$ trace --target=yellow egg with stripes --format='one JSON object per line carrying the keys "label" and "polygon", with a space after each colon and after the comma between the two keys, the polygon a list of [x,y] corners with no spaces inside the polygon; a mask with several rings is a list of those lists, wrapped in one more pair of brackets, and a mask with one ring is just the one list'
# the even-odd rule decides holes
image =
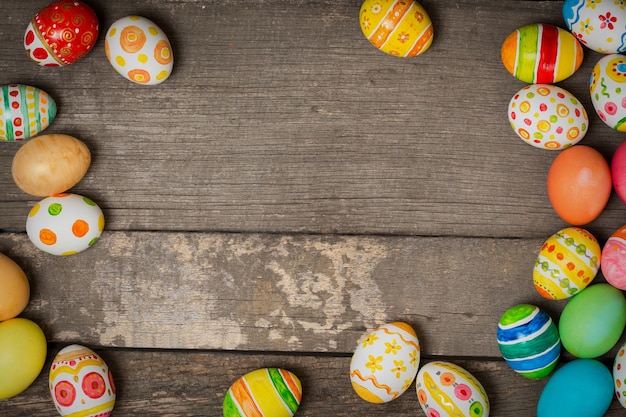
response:
{"label": "yellow egg with stripes", "polygon": [[294,415],[299,407],[302,397],[302,388],[301,383],[297,376],[289,371],[278,368],[261,368],[248,373],[239,378],[231,385],[226,394],[223,403],[223,417],[290,417]]}
{"label": "yellow egg with stripes", "polygon": [[350,362],[350,377],[353,388],[357,395],[371,403],[385,403],[396,399],[408,389],[416,377],[420,359],[420,348],[419,341],[415,332],[409,324],[402,322],[392,322],[384,325],[364,336],[357,346]]}
{"label": "yellow egg with stripes", "polygon": [[388,54],[403,57],[412,57],[424,53],[432,44],[434,33],[432,22],[424,8],[414,0],[365,0],[362,4],[360,11],[360,26],[365,37],[378,49]]}
{"label": "yellow egg with stripes", "polygon": [[566,299],[577,294],[589,285],[595,277],[600,267],[601,249],[597,239],[590,233],[584,229],[577,227],[567,227],[554,234],[543,243],[536,261],[533,272],[533,279],[535,287],[539,294],[546,298],[558,300]]}

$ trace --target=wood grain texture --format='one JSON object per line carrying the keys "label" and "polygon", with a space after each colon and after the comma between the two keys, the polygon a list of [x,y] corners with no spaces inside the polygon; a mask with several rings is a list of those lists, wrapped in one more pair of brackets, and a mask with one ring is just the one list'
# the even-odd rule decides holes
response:
{"label": "wood grain texture", "polygon": [[[436,28],[435,42],[428,53],[414,59],[399,59],[379,52],[363,38],[358,23],[359,2],[295,1],[232,2],[154,0],[131,2],[121,1],[91,1],[101,18],[102,35],[115,19],[128,14],[141,14],[157,22],[171,38],[175,54],[175,71],[165,83],[154,87],[136,86],[116,74],[105,59],[102,39],[84,60],[62,69],[41,68],[27,61],[21,43],[24,27],[42,2],[10,2],[0,20],[0,84],[17,82],[38,85],[59,101],[59,114],[48,132],[72,134],[88,143],[94,159],[87,176],[73,190],[94,199],[106,212],[109,230],[223,231],[427,235],[436,236],[547,237],[563,224],[550,207],[545,188],[546,173],[555,153],[526,146],[509,128],[505,109],[512,95],[524,85],[505,71],[499,56],[501,41],[518,26],[537,21],[563,25],[559,2],[482,1],[424,2]],[[24,194],[12,182],[9,165],[20,143],[4,143],[0,145],[0,186],[3,212],[0,229],[23,231],[25,215],[37,199]],[[608,128],[591,112],[591,128],[583,143],[594,146],[608,158],[624,136]],[[562,84],[592,110],[587,87],[590,72],[599,55],[587,50],[582,69]],[[623,223],[624,205],[614,195],[600,218],[589,227],[605,238]]]}

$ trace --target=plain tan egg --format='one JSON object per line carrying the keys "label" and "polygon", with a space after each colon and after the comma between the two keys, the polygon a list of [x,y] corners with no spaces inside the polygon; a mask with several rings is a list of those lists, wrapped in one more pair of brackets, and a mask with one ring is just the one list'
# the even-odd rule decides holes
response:
{"label": "plain tan egg", "polygon": [[17,316],[24,310],[28,303],[30,295],[30,288],[28,280],[22,269],[10,258],[0,253],[0,321],[8,320]]}
{"label": "plain tan egg", "polygon": [[15,182],[22,191],[35,196],[50,196],[65,192],[78,183],[86,173],[91,163],[91,155],[87,146],[77,138],[63,134],[49,134],[35,137],[24,144],[17,152],[14,157],[12,167],[12,174]]}

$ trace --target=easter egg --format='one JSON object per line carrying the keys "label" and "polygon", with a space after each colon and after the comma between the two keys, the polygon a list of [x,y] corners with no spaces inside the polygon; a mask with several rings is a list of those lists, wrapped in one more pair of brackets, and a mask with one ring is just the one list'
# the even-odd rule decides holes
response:
{"label": "easter egg", "polygon": [[598,116],[605,124],[614,129],[620,131],[626,131],[626,92],[625,88],[626,84],[626,56],[619,54],[611,54],[603,57],[595,64],[590,81],[590,92],[592,104]]}
{"label": "easter egg", "polygon": [[26,193],[37,196],[49,196],[67,191],[81,180],[86,173],[91,163],[91,155],[87,146],[77,138],[62,134],[51,134],[38,136],[24,143],[14,156],[12,164],[12,175],[17,186]]}
{"label": "easter egg", "polygon": [[604,282],[590,286],[568,301],[561,314],[559,322],[559,331],[563,347],[574,356],[581,358],[595,358],[605,354],[617,344],[626,325],[626,300],[621,291]]}
{"label": "easter egg", "polygon": [[616,149],[611,160],[611,167],[610,167],[613,186],[618,196],[623,203],[626,204],[626,141],[623,141]]}
{"label": "easter egg", "polygon": [[78,253],[94,245],[100,237],[104,227],[104,217],[102,211],[94,202],[87,198],[79,195],[66,193],[48,197],[33,206],[28,216],[26,224],[26,230],[29,238],[35,246],[45,252],[55,255],[70,255]]}
{"label": "easter egg", "polygon": [[350,377],[353,388],[359,397],[371,403],[385,403],[396,399],[409,388],[416,376],[420,359],[420,348],[419,341],[415,332],[411,326],[402,322],[392,322],[379,327],[370,333],[360,342],[355,350],[350,363]]}
{"label": "easter egg", "polygon": [[614,359],[612,373],[614,383],[614,387],[615,395],[622,407],[626,408],[626,342],[620,348]]}
{"label": "easter egg", "polygon": [[608,283],[621,290],[626,290],[626,225],[624,225],[612,234],[606,242],[602,250],[602,262],[601,267],[602,273]]}
{"label": "easter egg", "polygon": [[45,363],[47,351],[47,343],[44,333],[36,323],[24,318],[13,318],[0,323],[0,400],[14,397],[28,388],[35,380],[42,370]]}
{"label": "easter egg", "polygon": [[92,350],[84,346],[73,344],[61,349],[54,358],[50,368],[49,377],[49,390],[55,407],[61,416],[102,417],[108,417],[112,412],[116,399],[116,391],[111,371],[103,359]]}
{"label": "easter egg", "polygon": [[502,316],[498,324],[497,333],[497,340],[500,351],[507,364],[520,375],[530,379],[539,379],[549,375],[556,366],[560,356],[561,346],[557,328],[549,315],[537,306],[526,304],[521,304],[508,309]]}
{"label": "easter egg", "polygon": [[545,84],[532,84],[523,88],[514,95],[509,104],[508,113],[509,123],[518,136],[527,143],[540,149],[560,150],[578,143],[587,133],[589,121],[584,106],[570,93],[564,89],[556,86]]}
{"label": "easter egg", "polygon": [[626,10],[623,3],[616,1],[578,0],[565,0],[562,7],[563,16],[567,27],[581,43],[592,50],[601,53],[616,53],[626,51]]}
{"label": "easter egg", "polygon": [[542,390],[537,406],[537,417],[570,417],[574,416],[601,417],[606,413],[611,403],[613,395],[613,385],[610,371],[605,365],[594,359],[575,359],[559,368],[552,376]]}
{"label": "easter egg", "polygon": [[223,405],[223,417],[290,417],[295,414],[302,400],[302,384],[296,375],[286,370],[278,368],[261,368],[248,373],[236,380],[229,388],[224,398]]}
{"label": "easter egg", "polygon": [[28,303],[30,295],[30,285],[25,273],[20,266],[7,256],[0,253],[0,321],[2,321],[13,318],[20,314],[26,307]]}
{"label": "easter egg", "polygon": [[550,166],[547,177],[547,192],[552,207],[562,220],[574,226],[580,226],[591,222],[599,216],[608,202],[612,189],[611,173],[608,163],[598,151],[588,146],[582,145],[575,145],[560,152]]}
{"label": "easter egg", "polygon": [[519,80],[529,84],[552,84],[568,78],[578,70],[583,61],[583,50],[580,44],[571,33],[557,26],[546,24],[537,23],[523,26],[514,31],[506,37],[501,47],[501,59],[506,69]]}
{"label": "easter egg", "polygon": [[105,39],[105,51],[107,59],[116,71],[127,79],[136,83],[146,85],[153,85],[163,83],[171,74],[174,60],[171,45],[165,33],[151,20],[138,16],[128,16],[115,21],[108,29]]}
{"label": "easter egg", "polygon": [[24,38],[24,47],[30,59],[39,65],[49,67],[56,67],[69,65],[83,58],[93,47],[97,41],[99,30],[98,18],[93,10],[85,3],[75,0],[62,0],[50,4],[39,11],[28,25]]}
{"label": "easter egg", "polygon": [[550,299],[559,300],[568,298],[578,293],[588,286],[595,277],[600,267],[601,251],[598,241],[590,232],[578,227],[568,227],[558,231],[544,242],[537,257],[533,271],[533,277],[534,285],[538,293],[544,297]]}
{"label": "easter egg", "polygon": [[40,133],[48,127],[54,119],[57,111],[56,102],[45,92],[35,87],[19,84],[11,84],[0,87],[0,140],[5,140],[10,141],[27,139]]}
{"label": "easter egg", "polygon": [[432,44],[434,33],[432,22],[428,14],[420,4],[413,0],[403,0],[399,1],[389,0],[365,0],[360,9],[360,24],[363,34],[377,49],[388,54],[401,57],[412,57],[424,53]]}
{"label": "easter egg", "polygon": [[449,362],[436,361],[425,364],[420,370],[417,376],[416,383],[417,396],[421,407],[427,417],[444,416],[457,416],[488,417],[490,412],[490,406],[487,394],[479,381],[466,370],[459,366]]}

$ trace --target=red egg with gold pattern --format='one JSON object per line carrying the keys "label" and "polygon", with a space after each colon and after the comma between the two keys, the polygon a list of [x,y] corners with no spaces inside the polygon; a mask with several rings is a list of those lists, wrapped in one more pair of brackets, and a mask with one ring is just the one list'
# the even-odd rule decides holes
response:
{"label": "red egg with gold pattern", "polygon": [[69,65],[81,59],[92,49],[97,40],[99,31],[99,23],[96,13],[87,5],[81,1],[71,0],[62,0],[50,4],[39,11],[28,25],[24,38],[24,47],[30,59],[39,65],[47,67],[57,67]]}

